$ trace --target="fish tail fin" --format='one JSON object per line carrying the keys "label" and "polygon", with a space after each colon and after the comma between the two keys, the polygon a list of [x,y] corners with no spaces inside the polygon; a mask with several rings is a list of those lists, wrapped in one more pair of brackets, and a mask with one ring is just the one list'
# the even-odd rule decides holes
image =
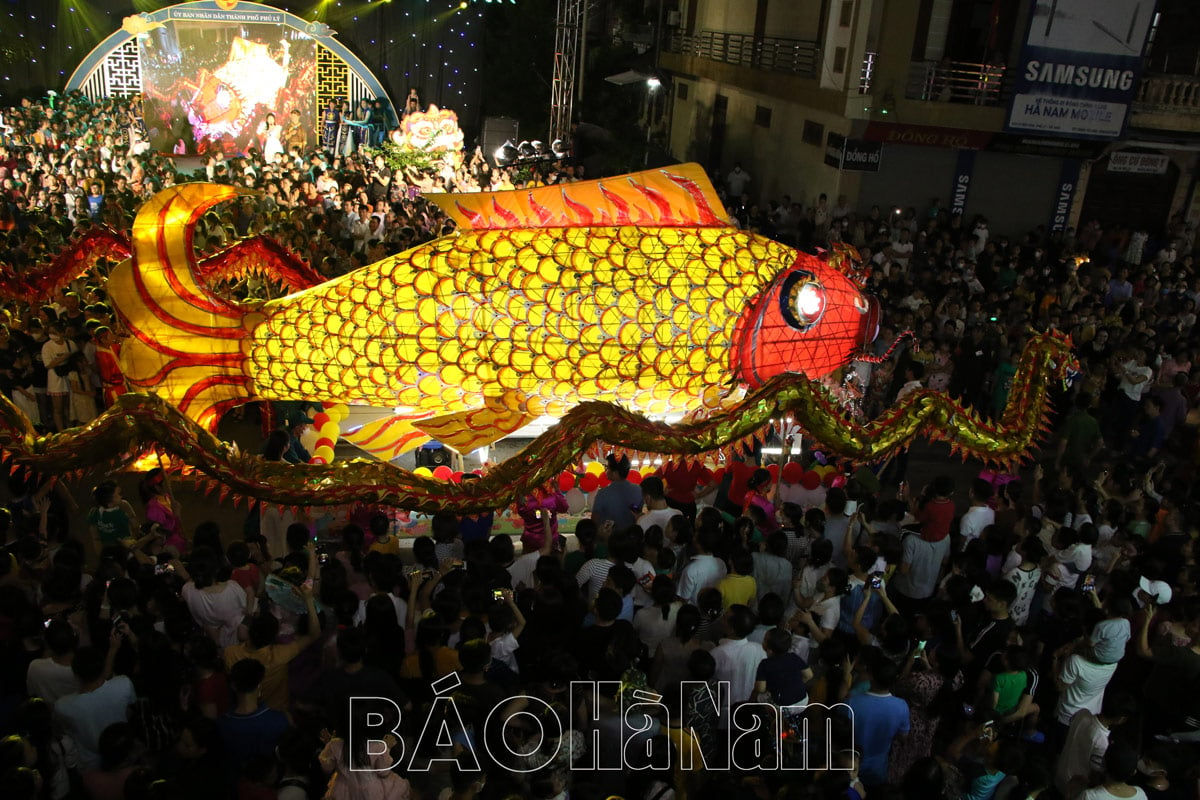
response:
{"label": "fish tail fin", "polygon": [[235,188],[201,183],[179,185],[159,193],[140,208],[132,227],[132,257],[114,268],[108,283],[109,295],[129,335],[120,348],[120,365],[131,390],[157,394],[208,430],[214,431],[222,413],[254,397],[253,383],[245,370],[244,343],[247,339],[253,307],[236,304],[209,292],[197,278],[199,272],[193,245],[194,226],[210,207],[239,195]]}
{"label": "fish tail fin", "polygon": [[401,415],[392,415],[377,419],[360,426],[353,426],[342,432],[342,438],[372,456],[384,461],[389,461],[430,441],[432,437],[424,433],[415,426],[413,417]]}

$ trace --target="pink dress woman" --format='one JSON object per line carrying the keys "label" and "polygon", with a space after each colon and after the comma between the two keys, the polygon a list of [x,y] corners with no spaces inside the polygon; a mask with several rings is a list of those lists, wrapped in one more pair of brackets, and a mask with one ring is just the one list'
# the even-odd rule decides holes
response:
{"label": "pink dress woman", "polygon": [[164,547],[173,549],[181,555],[186,554],[189,545],[183,534],[182,522],[178,514],[176,502],[166,488],[164,475],[162,469],[155,469],[146,474],[139,489],[146,509],[147,520],[158,524],[165,538]]}
{"label": "pink dress woman", "polygon": [[524,529],[520,541],[529,552],[539,550],[544,546],[546,534],[541,512],[548,512],[550,535],[558,537],[558,525],[557,514],[568,512],[568,503],[564,494],[557,490],[542,497],[530,495],[517,502],[516,511],[523,521]]}

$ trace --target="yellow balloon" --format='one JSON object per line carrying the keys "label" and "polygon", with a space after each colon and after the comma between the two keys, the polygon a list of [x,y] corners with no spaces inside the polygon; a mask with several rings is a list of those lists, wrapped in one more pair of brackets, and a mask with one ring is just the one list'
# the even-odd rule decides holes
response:
{"label": "yellow balloon", "polygon": [[414,469],[413,473],[420,476],[430,478],[433,476],[432,470],[427,467],[422,466]]}
{"label": "yellow balloon", "polygon": [[347,418],[349,413],[348,406],[345,404],[338,404],[326,409],[326,413],[330,416],[331,420],[339,423]]}
{"label": "yellow balloon", "polygon": [[604,474],[606,468],[601,463],[592,461],[586,464],[585,467],[587,474],[598,476]]}
{"label": "yellow balloon", "polygon": [[319,434],[318,438],[328,438],[336,442],[340,435],[340,428],[337,422],[331,420],[325,423],[319,430]]}
{"label": "yellow balloon", "polygon": [[333,448],[326,446],[315,448],[313,455],[324,459],[327,463],[331,463],[334,458],[334,452]]}

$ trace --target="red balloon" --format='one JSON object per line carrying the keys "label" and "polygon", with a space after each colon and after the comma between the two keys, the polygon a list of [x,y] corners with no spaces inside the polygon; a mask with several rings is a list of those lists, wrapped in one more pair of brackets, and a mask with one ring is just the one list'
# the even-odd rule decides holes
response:
{"label": "red balloon", "polygon": [[323,437],[316,440],[315,448],[319,448],[325,446],[332,448],[335,446],[335,441],[327,437]]}
{"label": "red balloon", "polygon": [[611,482],[606,472],[605,474],[598,476],[599,484],[601,488],[609,486]]}
{"label": "red balloon", "polygon": [[797,462],[789,462],[782,467],[782,477],[784,481],[790,484],[798,484],[803,480],[804,470],[801,464]]}
{"label": "red balloon", "polygon": [[437,467],[433,471],[433,476],[438,479],[445,481],[450,479],[453,474],[453,470],[448,466],[442,465]]}
{"label": "red balloon", "polygon": [[452,482],[456,484],[461,483],[462,478],[464,474],[462,471],[454,471],[451,477]]}
{"label": "red balloon", "polygon": [[627,480],[631,483],[637,485],[642,482],[642,475],[640,471],[636,470],[630,470],[627,476]]}
{"label": "red balloon", "polygon": [[330,416],[325,412],[318,412],[312,417],[313,423],[312,423],[318,430],[331,420]]}
{"label": "red balloon", "polygon": [[314,456],[310,458],[308,463],[318,465],[323,465],[327,464],[326,460],[319,456]]}
{"label": "red balloon", "polygon": [[566,492],[575,487],[576,483],[576,476],[573,472],[565,471],[559,474],[558,483],[559,488],[562,492]]}
{"label": "red balloon", "polygon": [[579,480],[579,488],[585,493],[593,493],[598,487],[599,483],[599,479],[596,475],[586,474]]}
{"label": "red balloon", "polygon": [[818,488],[821,484],[821,476],[811,470],[803,474],[801,481],[801,483],[805,489],[812,491]]}
{"label": "red balloon", "polygon": [[778,482],[780,475],[780,468],[778,464],[770,464],[768,467],[769,474],[770,472],[772,482]]}

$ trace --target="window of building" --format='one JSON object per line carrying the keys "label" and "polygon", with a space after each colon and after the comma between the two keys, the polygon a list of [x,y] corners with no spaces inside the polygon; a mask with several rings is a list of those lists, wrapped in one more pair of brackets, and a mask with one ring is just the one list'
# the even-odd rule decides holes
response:
{"label": "window of building", "polygon": [[772,110],[773,109],[761,106],[756,106],[755,119],[755,125],[764,128],[770,128],[772,116]]}
{"label": "window of building", "polygon": [[689,87],[686,83],[679,81],[676,82],[677,92],[677,98],[680,100],[687,100],[689,95]]}
{"label": "window of building", "polygon": [[833,72],[839,74],[844,73],[847,53],[847,49],[844,47],[836,47],[834,53]]}
{"label": "window of building", "polygon": [[839,26],[848,28],[852,25],[854,9],[854,0],[843,0],[840,9]]}
{"label": "window of building", "polygon": [[807,119],[804,124],[802,135],[802,141],[808,144],[818,146],[822,146],[824,139],[824,125]]}

